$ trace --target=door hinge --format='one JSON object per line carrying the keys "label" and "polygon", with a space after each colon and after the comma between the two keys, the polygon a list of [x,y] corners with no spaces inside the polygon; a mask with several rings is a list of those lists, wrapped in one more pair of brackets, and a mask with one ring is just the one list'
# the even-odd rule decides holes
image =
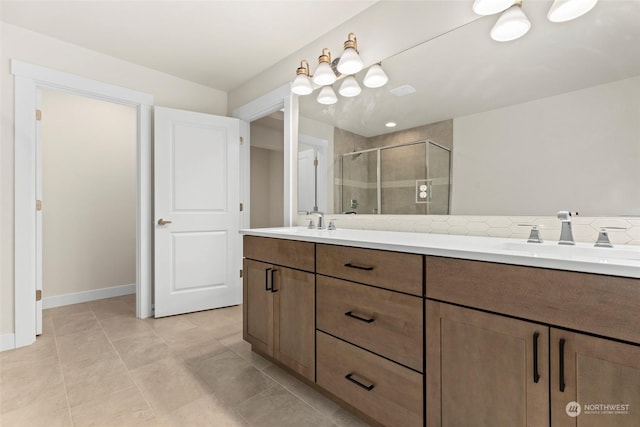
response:
{"label": "door hinge", "polygon": [[36,301],[41,301],[42,299],[42,290],[36,290]]}
{"label": "door hinge", "polygon": [[243,209],[243,203],[240,203],[240,210],[242,213]]}
{"label": "door hinge", "polygon": [[239,273],[240,278],[244,277],[243,276],[243,270],[241,269],[240,268]]}
{"label": "door hinge", "polygon": [[242,135],[240,138],[240,144],[243,144],[244,142]]}
{"label": "door hinge", "polygon": [[42,209],[42,201],[40,200],[36,200],[36,211],[41,211]]}
{"label": "door hinge", "polygon": [[36,111],[36,119],[37,121],[41,121],[42,119],[42,111],[38,109]]}

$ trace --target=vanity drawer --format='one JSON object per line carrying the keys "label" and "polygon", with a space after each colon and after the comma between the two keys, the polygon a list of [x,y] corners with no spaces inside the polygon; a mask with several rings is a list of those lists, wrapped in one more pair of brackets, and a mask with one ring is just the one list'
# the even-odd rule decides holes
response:
{"label": "vanity drawer", "polygon": [[316,322],[317,328],[400,363],[422,372],[423,348],[423,302],[422,298],[318,275],[316,283]]}
{"label": "vanity drawer", "polygon": [[243,238],[243,253],[246,258],[308,271],[315,272],[315,244],[311,242],[307,242],[282,239],[251,236],[245,235]]}
{"label": "vanity drawer", "polygon": [[426,297],[430,298],[563,327],[633,342],[640,343],[640,325],[638,321],[638,308],[640,304],[640,279],[493,263],[429,256],[426,259]]}
{"label": "vanity drawer", "polygon": [[423,292],[422,280],[423,270],[423,255],[357,248],[333,245],[317,244],[317,273],[348,280],[372,285],[415,295],[422,296]]}
{"label": "vanity drawer", "polygon": [[318,331],[316,335],[317,345],[317,384],[362,412],[386,426],[395,427],[423,426],[423,375]]}

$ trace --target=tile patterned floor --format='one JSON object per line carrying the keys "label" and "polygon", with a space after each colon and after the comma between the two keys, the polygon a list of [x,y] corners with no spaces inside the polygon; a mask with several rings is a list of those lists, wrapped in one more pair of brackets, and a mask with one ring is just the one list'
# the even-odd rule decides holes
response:
{"label": "tile patterned floor", "polygon": [[45,310],[43,316],[43,333],[32,346],[0,353],[0,426],[7,427],[105,426],[184,427],[210,426],[219,427],[251,426],[260,427],[359,427],[367,425],[314,390],[263,358],[251,352],[248,344],[242,340],[242,310],[239,306],[164,318],[139,320],[135,318],[134,295],[119,297]]}

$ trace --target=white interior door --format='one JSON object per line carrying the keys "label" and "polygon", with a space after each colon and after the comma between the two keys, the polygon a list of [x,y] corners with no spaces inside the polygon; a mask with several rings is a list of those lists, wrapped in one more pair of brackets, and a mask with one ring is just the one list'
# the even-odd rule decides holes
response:
{"label": "white interior door", "polygon": [[241,304],[241,281],[239,274],[241,267],[239,224],[239,119],[156,107],[154,113],[155,146],[154,151],[155,234],[155,317],[158,317]]}

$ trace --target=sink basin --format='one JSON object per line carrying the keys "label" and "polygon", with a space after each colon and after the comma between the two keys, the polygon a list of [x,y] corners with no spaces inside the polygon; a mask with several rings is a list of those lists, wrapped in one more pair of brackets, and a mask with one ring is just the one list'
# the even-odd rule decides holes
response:
{"label": "sink basin", "polygon": [[556,243],[545,243],[541,244],[522,242],[507,242],[499,245],[497,248],[502,250],[522,252],[524,254],[542,257],[565,258],[596,258],[602,260],[610,259],[631,260],[640,261],[640,247],[636,248],[621,248],[617,247],[611,248],[603,248],[577,244],[576,246],[564,245],[559,245]]}

